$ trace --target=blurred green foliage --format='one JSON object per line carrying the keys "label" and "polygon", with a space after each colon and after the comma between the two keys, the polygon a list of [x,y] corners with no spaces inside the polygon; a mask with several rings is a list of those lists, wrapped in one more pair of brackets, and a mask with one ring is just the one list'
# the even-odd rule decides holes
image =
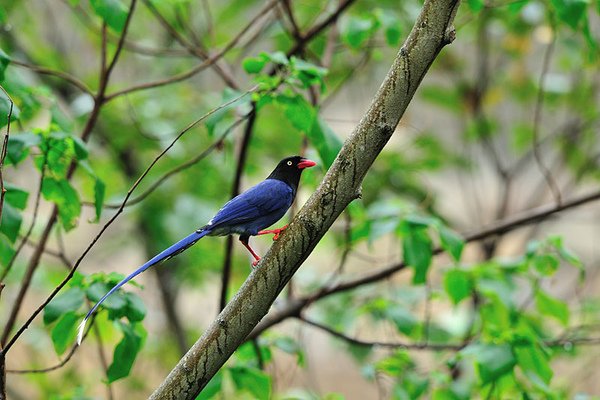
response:
{"label": "blurred green foliage", "polygon": [[[461,230],[476,228],[483,218],[472,202],[465,208],[441,207],[449,193],[428,181],[437,178],[452,187],[450,175],[461,175],[465,181],[489,168],[499,192],[482,200],[501,199],[519,179],[540,173],[531,151],[537,144],[567,193],[599,180],[598,21],[600,3],[580,0],[468,1],[461,5],[456,22],[458,40],[443,52],[424,81],[412,108],[427,109],[426,118],[440,122],[406,120],[400,123],[402,143],[391,143],[365,178],[361,200],[352,204],[298,276],[294,292],[318,293],[335,279],[353,278],[355,271],[344,271],[345,252],[370,252],[361,263],[364,274],[381,265],[381,242],[389,240],[398,255],[394,262],[411,271],[412,281],[392,280],[322,297],[302,314],[350,338],[362,327],[388,331],[393,350],[380,351],[379,346],[342,341],[342,349],[359,365],[366,381],[380,386],[380,377],[387,377],[387,396],[392,399],[563,398],[573,395],[574,383],[556,378],[554,360],[582,356],[575,345],[578,325],[598,322],[597,298],[577,306],[550,289],[560,271],[576,271],[582,282],[586,268],[559,235],[541,235],[522,241],[510,258],[496,251],[503,231],[468,254]],[[107,56],[110,61],[126,22],[130,3],[122,0],[16,1],[0,2],[0,83],[14,100],[4,173],[6,191],[0,227],[0,270],[8,273],[0,307],[3,315],[11,307],[5,294],[17,287],[27,261],[27,251],[14,256],[33,219],[39,186],[42,205],[32,230],[34,243],[47,219],[48,206],[57,206],[59,222],[52,232],[55,243],[92,242],[89,224],[104,224],[122,202],[132,184],[189,123],[257,85],[258,89],[216,112],[189,131],[150,170],[124,211],[132,226],[113,230],[97,244],[113,251],[143,242],[148,258],[207,221],[230,196],[242,136],[250,114],[256,114],[247,150],[243,188],[264,178],[278,159],[297,152],[320,158],[321,169],[308,170],[302,178],[302,193],[310,193],[335,159],[345,138],[339,127],[359,123],[355,109],[346,112],[341,125],[333,116],[358,98],[367,103],[413,23],[421,2],[357,1],[340,15],[332,35],[329,28],[299,46],[294,24],[304,33],[335,11],[337,2],[290,2],[294,23],[281,4],[254,22],[253,33],[231,42],[264,3],[244,1],[149,0],[138,3],[122,53],[106,94],[188,72],[233,43],[230,49],[214,67],[183,80],[118,96],[102,103],[89,142],[79,138],[97,101],[84,88],[98,89],[103,23],[106,27]],[[52,399],[85,399],[104,382],[128,396],[140,397],[152,391],[178,358],[172,330],[164,327],[148,336],[144,320],[148,313],[142,299],[127,289],[118,291],[104,303],[89,334],[113,350],[108,369],[79,370],[73,358],[51,380],[44,374],[26,375],[18,384]],[[301,339],[273,328],[241,347],[197,399],[343,399],[340,393],[317,393],[310,387],[290,389],[276,385],[276,358],[286,353],[300,369],[312,368]],[[124,276],[93,272],[83,263],[67,287],[44,308],[41,346],[24,341],[32,353],[23,357],[37,369],[67,354],[75,340],[76,326],[92,304]],[[204,296],[210,285],[218,286],[224,255],[219,238],[206,238],[163,268],[183,304],[188,287]],[[530,208],[549,198],[545,181],[538,175],[517,205],[502,207],[500,200],[493,219],[503,219],[516,209]],[[46,257],[33,284],[38,296],[53,290],[65,270],[55,258]],[[248,260],[236,254],[230,288],[236,290],[248,274]],[[188,340],[195,340],[204,328],[197,319],[183,318]],[[0,127],[6,129],[11,104],[5,96],[0,96]],[[423,350],[435,354],[431,362],[418,355]],[[462,186],[450,193],[470,197]],[[539,107],[543,123],[532,123]],[[118,265],[119,271],[131,271],[134,265]],[[448,313],[454,316],[451,323],[441,317]],[[336,273],[325,267],[340,264]]]}

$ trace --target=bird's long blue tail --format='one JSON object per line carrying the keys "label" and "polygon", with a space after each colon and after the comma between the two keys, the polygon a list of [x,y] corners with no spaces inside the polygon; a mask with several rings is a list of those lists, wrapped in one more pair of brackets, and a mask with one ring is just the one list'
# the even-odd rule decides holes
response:
{"label": "bird's long blue tail", "polygon": [[207,235],[210,231],[208,230],[199,230],[189,235],[171,246],[152,258],[121,281],[109,291],[91,308],[78,328],[77,343],[81,344],[86,323],[89,318],[102,303],[112,294],[125,284],[135,277],[149,268],[157,264],[174,256],[190,247],[203,237]]}

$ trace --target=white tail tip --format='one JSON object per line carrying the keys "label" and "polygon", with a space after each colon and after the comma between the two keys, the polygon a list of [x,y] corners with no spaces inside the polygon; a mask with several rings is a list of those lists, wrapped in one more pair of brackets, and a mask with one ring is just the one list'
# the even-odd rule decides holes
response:
{"label": "white tail tip", "polygon": [[83,338],[85,327],[87,320],[87,318],[86,318],[79,324],[78,328],[77,341],[77,345],[81,345],[82,340]]}

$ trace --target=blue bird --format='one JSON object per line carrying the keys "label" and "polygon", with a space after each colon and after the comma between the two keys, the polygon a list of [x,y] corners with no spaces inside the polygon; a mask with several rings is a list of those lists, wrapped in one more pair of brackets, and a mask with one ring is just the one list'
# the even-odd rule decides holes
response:
{"label": "blue bird", "polygon": [[314,161],[298,156],[293,156],[281,160],[271,174],[263,181],[227,202],[207,224],[155,256],[125,278],[104,295],[88,312],[78,329],[77,343],[81,344],[86,322],[99,306],[112,294],[129,281],[149,268],[182,252],[194,244],[204,236],[224,236],[232,234],[239,234],[239,240],[249,251],[255,260],[252,264],[254,268],[258,263],[260,258],[250,246],[249,241],[250,236],[273,234],[276,241],[280,234],[287,226],[271,230],[264,230],[283,217],[293,202],[296,194],[302,170],[317,165]]}

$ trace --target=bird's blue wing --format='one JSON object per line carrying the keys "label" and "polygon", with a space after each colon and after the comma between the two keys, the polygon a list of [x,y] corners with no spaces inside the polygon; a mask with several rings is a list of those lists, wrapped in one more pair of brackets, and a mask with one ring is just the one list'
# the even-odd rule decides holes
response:
{"label": "bird's blue wing", "polygon": [[206,228],[211,230],[226,226],[233,226],[251,222],[263,217],[273,214],[279,214],[283,215],[292,204],[294,196],[294,191],[289,185],[281,181],[273,179],[267,179],[254,186],[243,193],[237,196],[224,205],[208,224]]}

